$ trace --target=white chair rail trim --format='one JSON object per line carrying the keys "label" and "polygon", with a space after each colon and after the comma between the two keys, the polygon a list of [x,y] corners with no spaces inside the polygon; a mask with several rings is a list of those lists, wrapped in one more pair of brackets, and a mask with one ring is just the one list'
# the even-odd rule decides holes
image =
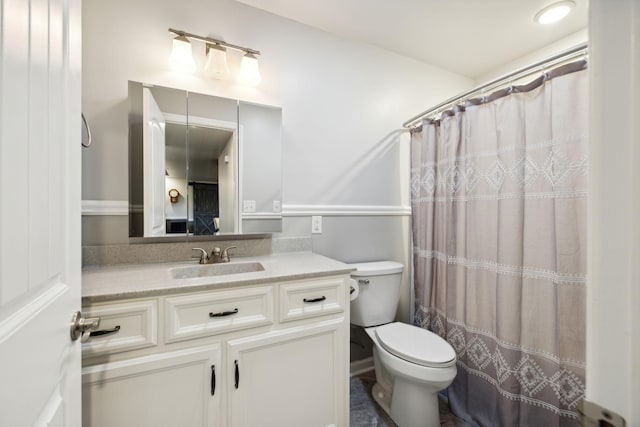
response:
{"label": "white chair rail trim", "polygon": [[[311,205],[284,204],[283,209],[281,213],[258,212],[259,213],[242,213],[242,218],[247,219],[272,218],[306,216],[318,215],[327,216],[411,216],[411,207],[399,205]],[[130,210],[129,205],[127,200],[82,200],[82,216],[101,216],[128,215]]]}
{"label": "white chair rail trim", "polygon": [[303,205],[283,204],[283,216],[310,216],[314,215],[331,216],[411,216],[411,207],[398,205]]}
{"label": "white chair rail trim", "polygon": [[82,216],[99,216],[104,215],[106,216],[129,215],[129,202],[126,200],[82,200]]}

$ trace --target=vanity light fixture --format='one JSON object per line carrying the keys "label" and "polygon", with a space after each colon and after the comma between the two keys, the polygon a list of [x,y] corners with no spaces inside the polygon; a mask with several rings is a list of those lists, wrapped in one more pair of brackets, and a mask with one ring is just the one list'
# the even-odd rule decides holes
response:
{"label": "vanity light fixture", "polygon": [[227,49],[217,44],[206,44],[206,52],[207,60],[204,69],[204,73],[209,77],[224,80],[228,79],[230,72],[227,63],[226,50]]}
{"label": "vanity light fixture", "polygon": [[[254,86],[258,84],[261,80],[257,57],[261,53],[256,50],[231,44],[220,40],[188,33],[180,30],[169,28],[169,32],[177,36],[174,40],[174,52],[176,48],[176,40],[183,42],[186,40],[189,45],[189,50],[191,47],[189,40],[195,40],[205,43],[207,60],[205,65],[204,72],[207,76],[218,79],[226,79],[230,76],[226,55],[227,49],[239,51],[244,53],[240,68],[240,75],[237,79],[242,83]],[[190,49],[189,56],[193,60]],[[195,64],[191,71],[195,71]],[[173,51],[171,57],[175,57]]]}
{"label": "vanity light fixture", "polygon": [[545,25],[557,22],[564,18],[571,12],[575,5],[574,1],[562,1],[556,2],[545,7],[536,14],[534,18],[534,22]]}
{"label": "vanity light fixture", "polygon": [[259,66],[258,61],[254,54],[247,52],[243,57],[241,62],[239,80],[240,82],[251,86],[255,86],[261,82],[261,76],[259,70]]}
{"label": "vanity light fixture", "polygon": [[184,35],[179,35],[174,38],[172,51],[169,59],[169,63],[172,68],[178,71],[187,72],[194,72],[196,68],[192,53],[192,49],[190,41]]}

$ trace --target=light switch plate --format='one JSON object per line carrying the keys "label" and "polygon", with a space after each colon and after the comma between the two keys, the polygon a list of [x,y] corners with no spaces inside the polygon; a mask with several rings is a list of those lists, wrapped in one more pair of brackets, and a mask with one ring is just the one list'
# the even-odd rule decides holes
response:
{"label": "light switch plate", "polygon": [[256,211],[256,201],[254,200],[244,200],[243,203],[243,212],[250,213],[255,213]]}
{"label": "light switch plate", "polygon": [[312,225],[311,230],[312,234],[321,234],[322,232],[322,216],[312,216]]}

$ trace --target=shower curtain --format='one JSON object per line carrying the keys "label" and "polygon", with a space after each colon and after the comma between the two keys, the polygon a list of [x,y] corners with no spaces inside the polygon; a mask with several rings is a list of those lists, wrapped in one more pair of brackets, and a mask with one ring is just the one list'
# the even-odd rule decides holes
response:
{"label": "shower curtain", "polygon": [[486,426],[569,426],[577,424],[577,405],[585,391],[585,304],[588,93],[586,63],[581,61],[554,69],[529,84],[502,90],[444,112],[438,121],[424,121],[421,128],[412,132],[411,165],[412,215],[416,309],[415,323],[444,337],[456,351],[458,375],[447,391],[452,412],[471,423]]}

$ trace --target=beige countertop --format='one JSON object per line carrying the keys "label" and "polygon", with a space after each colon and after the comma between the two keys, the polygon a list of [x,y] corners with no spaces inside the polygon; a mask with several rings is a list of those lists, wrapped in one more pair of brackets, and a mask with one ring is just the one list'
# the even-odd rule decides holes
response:
{"label": "beige countertop", "polygon": [[350,273],[355,269],[341,262],[310,252],[292,252],[265,256],[232,258],[231,263],[259,262],[264,267],[264,271],[182,279],[175,279],[171,277],[170,269],[178,267],[197,266],[197,261],[138,264],[125,264],[106,266],[90,266],[82,269],[82,299],[84,303],[132,298],[147,297],[186,292],[202,291],[240,286],[247,286],[287,280],[306,279],[331,275]]}

